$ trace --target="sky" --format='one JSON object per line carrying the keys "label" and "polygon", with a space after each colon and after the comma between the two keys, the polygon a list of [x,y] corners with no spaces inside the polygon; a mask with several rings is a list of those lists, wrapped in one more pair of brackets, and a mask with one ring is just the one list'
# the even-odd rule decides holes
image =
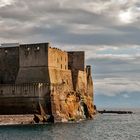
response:
{"label": "sky", "polygon": [[74,50],[81,50],[86,52],[86,64],[92,65],[92,73],[94,81],[94,95],[95,104],[99,107],[140,107],[140,36],[140,0],[0,0],[0,43],[14,43],[16,42],[21,43],[44,42],[51,42],[52,46],[60,48],[67,51]]}

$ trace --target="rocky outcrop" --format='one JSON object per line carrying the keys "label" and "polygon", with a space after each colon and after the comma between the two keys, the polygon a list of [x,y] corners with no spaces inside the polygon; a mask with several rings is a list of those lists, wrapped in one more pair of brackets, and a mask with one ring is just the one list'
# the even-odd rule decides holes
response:
{"label": "rocky outcrop", "polygon": [[52,114],[53,114],[55,122],[73,121],[75,121],[88,118],[93,118],[93,117],[95,113],[93,105],[93,101],[92,97],[84,95],[81,93],[73,91],[66,92],[59,92],[59,91],[54,89],[54,90],[51,95],[52,110]]}

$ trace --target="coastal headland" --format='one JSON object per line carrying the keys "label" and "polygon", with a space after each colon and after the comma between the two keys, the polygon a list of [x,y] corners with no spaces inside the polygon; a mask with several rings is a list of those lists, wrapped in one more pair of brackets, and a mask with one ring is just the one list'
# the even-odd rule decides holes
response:
{"label": "coastal headland", "polygon": [[[0,48],[0,112],[0,123],[4,122],[5,118],[11,117],[11,121],[16,122],[17,118],[20,120],[25,120],[25,122],[38,123],[43,122],[58,122],[75,121],[88,118],[93,118],[96,112],[94,106],[94,102],[93,83],[91,71],[91,66],[85,66],[85,51],[73,51],[67,52],[51,46],[50,43],[37,43],[35,44],[2,44]],[[24,123],[24,121],[20,122]]]}

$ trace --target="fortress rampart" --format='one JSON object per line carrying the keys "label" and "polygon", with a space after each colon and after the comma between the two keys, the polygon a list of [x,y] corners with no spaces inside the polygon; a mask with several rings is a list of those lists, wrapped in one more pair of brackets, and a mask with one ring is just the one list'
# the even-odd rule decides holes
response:
{"label": "fortress rampart", "polygon": [[35,44],[23,44],[18,46],[6,47],[1,47],[0,50],[0,114],[37,114],[42,116],[49,115],[54,117],[54,121],[60,121],[73,119],[92,118],[95,112],[93,105],[93,85],[90,66],[85,67],[85,57],[84,52],[80,51],[74,52],[66,52],[56,48],[52,48],[49,43],[39,43]]}

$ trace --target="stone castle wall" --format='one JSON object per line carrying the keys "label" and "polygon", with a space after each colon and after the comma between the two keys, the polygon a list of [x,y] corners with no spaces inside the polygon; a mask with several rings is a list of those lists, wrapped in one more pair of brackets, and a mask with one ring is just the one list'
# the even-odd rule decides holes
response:
{"label": "stone castle wall", "polygon": [[84,51],[70,51],[72,52],[68,52],[68,59],[69,69],[73,70],[77,70],[80,71],[78,70],[84,71],[85,69],[85,55]]}
{"label": "stone castle wall", "polygon": [[51,112],[50,101],[50,86],[44,83],[34,83],[32,84],[1,84],[0,87],[0,114],[26,114],[37,113],[37,108],[39,108],[39,104],[41,104],[45,110],[45,112],[49,114]]}
{"label": "stone castle wall", "polygon": [[67,52],[65,52],[59,49],[55,48],[50,48],[49,46],[48,51],[48,64],[49,68],[60,69],[64,70],[68,70],[68,56]]}
{"label": "stone castle wall", "polygon": [[6,84],[15,83],[19,68],[19,49],[17,47],[14,47],[10,48],[0,48],[0,84]]}
{"label": "stone castle wall", "polygon": [[60,50],[59,49],[51,48],[48,43],[44,43],[46,44],[37,44],[21,45],[19,49],[20,65],[19,63],[20,67],[16,83],[21,83],[42,82],[46,82],[50,83],[50,78],[51,74],[49,74],[51,71],[51,69],[59,70],[68,70],[68,57],[67,53]]}
{"label": "stone castle wall", "polygon": [[44,43],[46,44],[36,44],[20,45],[19,50],[19,60],[20,58],[19,64],[20,66],[18,74],[16,81],[16,83],[26,83],[43,82],[49,82],[48,65],[48,43]]}
{"label": "stone castle wall", "polygon": [[[71,119],[80,119],[89,117],[93,117],[94,112],[93,103],[93,85],[91,73],[91,67],[87,67],[85,70],[85,56],[84,52],[66,52],[56,48],[52,48],[49,43],[42,43],[38,44],[25,44],[18,47],[4,48],[0,48],[0,58],[3,58],[0,61],[0,67],[4,68],[0,70],[0,76],[1,81],[0,90],[0,110],[4,108],[8,111],[0,111],[0,114],[7,113],[5,112],[14,113],[39,113],[40,107],[43,109],[46,114],[54,116],[55,121],[61,121],[64,119],[68,120]],[[7,70],[9,75],[7,77],[9,78],[3,78],[2,74],[6,77],[7,72],[2,73],[2,71]],[[10,74],[15,77],[10,82]],[[4,63],[1,61],[5,59]],[[11,67],[11,69],[8,68]]]}

